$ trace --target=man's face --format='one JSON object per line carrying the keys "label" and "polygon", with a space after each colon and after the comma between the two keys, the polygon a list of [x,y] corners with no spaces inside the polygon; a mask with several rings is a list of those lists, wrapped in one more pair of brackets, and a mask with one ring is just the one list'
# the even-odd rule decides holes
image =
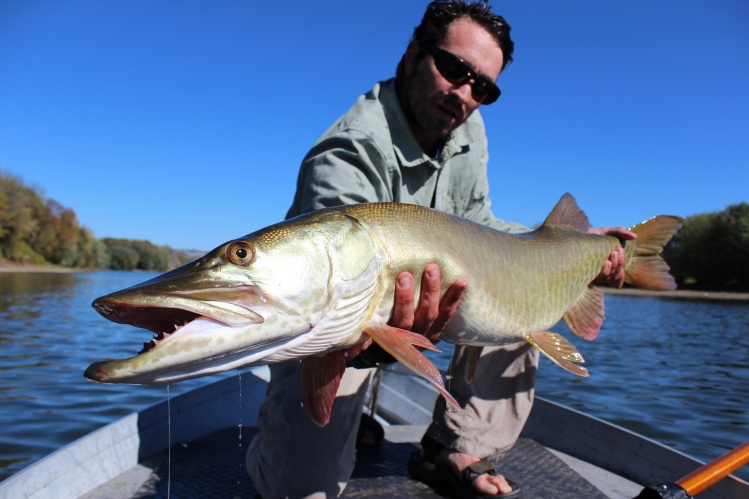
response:
{"label": "man's face", "polygon": [[[466,120],[480,104],[472,97],[470,82],[459,86],[452,84],[441,75],[435,66],[433,57],[428,55],[416,62],[418,47],[412,44],[406,58],[405,96],[415,122],[412,127],[418,142],[426,152],[437,142],[445,138]],[[460,19],[450,25],[446,38],[438,47],[462,59],[477,73],[494,82],[498,78],[503,62],[503,54],[494,38],[483,28],[474,22],[467,19]]]}

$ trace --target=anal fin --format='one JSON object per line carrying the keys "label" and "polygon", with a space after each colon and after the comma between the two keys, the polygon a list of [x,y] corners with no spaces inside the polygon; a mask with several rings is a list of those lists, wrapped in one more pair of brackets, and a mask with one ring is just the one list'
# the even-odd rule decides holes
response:
{"label": "anal fin", "polygon": [[301,362],[299,374],[299,382],[302,404],[312,420],[321,427],[325,426],[329,421],[334,400],[342,377],[346,367],[346,360],[342,350],[337,350],[322,356],[312,356],[304,358]]}
{"label": "anal fin", "polygon": [[550,332],[535,332],[525,339],[555,363],[567,371],[573,374],[584,377],[588,377],[590,372],[584,367],[577,364],[584,363],[582,356],[570,342],[558,333]]}
{"label": "anal fin", "polygon": [[591,286],[586,289],[571,308],[564,316],[565,321],[574,334],[582,338],[588,340],[592,340],[596,338],[599,332],[605,316],[604,311],[604,294],[599,288]]}
{"label": "anal fin", "polygon": [[369,327],[363,331],[395,358],[414,372],[428,381],[435,387],[446,400],[449,413],[461,410],[460,405],[446,389],[440,372],[423,353],[417,349],[414,345],[424,348],[439,351],[428,339],[421,335],[405,330],[386,325]]}

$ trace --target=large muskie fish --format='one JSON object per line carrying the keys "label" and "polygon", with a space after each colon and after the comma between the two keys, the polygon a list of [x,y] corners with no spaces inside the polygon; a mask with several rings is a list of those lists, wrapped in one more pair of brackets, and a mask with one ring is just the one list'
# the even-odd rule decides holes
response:
{"label": "large muskie fish", "polygon": [[[85,372],[86,378],[103,383],[155,384],[173,382],[247,366],[302,358],[300,377],[304,405],[317,424],[325,424],[345,365],[343,350],[371,338],[397,359],[434,384],[451,404],[458,405],[445,389],[439,372],[413,345],[424,348],[433,346],[422,336],[388,326],[397,274],[405,269],[417,275],[432,261],[440,265],[444,289],[458,278],[470,283],[458,310],[440,336],[450,343],[475,346],[473,359],[482,346],[528,341],[565,370],[587,377],[581,355],[565,338],[548,330],[564,317],[573,332],[588,340],[596,337],[604,318],[603,293],[591,285],[612,250],[621,244],[615,237],[586,234],[590,223],[571,195],[565,194],[540,227],[526,234],[511,235],[453,216],[418,206],[392,203],[351,205],[317,211],[269,227],[222,245],[199,259],[143,283],[94,300],[93,307],[109,320],[150,330],[156,335],[136,357],[93,363]],[[684,220],[671,216],[660,216],[631,228],[639,236],[625,245],[626,282],[650,290],[673,290],[676,285],[659,253]]]}

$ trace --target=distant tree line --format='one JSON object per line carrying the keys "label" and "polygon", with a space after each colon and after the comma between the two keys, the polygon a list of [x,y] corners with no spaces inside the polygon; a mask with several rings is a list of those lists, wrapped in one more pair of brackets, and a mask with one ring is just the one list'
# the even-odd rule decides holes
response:
{"label": "distant tree line", "polygon": [[749,203],[744,202],[726,207],[722,212],[695,215],[687,218],[684,225],[674,237],[664,251],[664,257],[671,267],[672,272],[680,287],[713,290],[727,290],[744,291],[749,290]]}
{"label": "distant tree line", "polygon": [[18,177],[0,171],[0,259],[23,264],[52,264],[68,267],[91,269],[103,269],[165,271],[185,263],[198,256],[195,252],[175,250],[167,246],[158,246],[146,241],[105,238],[97,239],[88,228],[81,226],[74,211],[51,199],[44,199],[33,189],[25,185]]}

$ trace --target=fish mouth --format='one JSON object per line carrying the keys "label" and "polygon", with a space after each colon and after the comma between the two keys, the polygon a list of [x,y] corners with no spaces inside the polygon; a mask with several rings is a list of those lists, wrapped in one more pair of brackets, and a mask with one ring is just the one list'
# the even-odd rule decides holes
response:
{"label": "fish mouth", "polygon": [[[151,385],[176,382],[263,363],[265,359],[297,341],[304,331],[289,335],[275,334],[263,336],[254,324],[242,326],[230,326],[205,316],[197,316],[181,326],[177,326],[172,333],[158,333],[133,357],[95,362],[88,366],[84,373],[86,378],[97,383]],[[169,314],[169,309],[158,310],[158,315],[169,318],[168,324],[176,317],[184,317],[184,313]]]}
{"label": "fish mouth", "polygon": [[143,347],[139,354],[149,351],[157,346],[166,339],[177,333],[185,326],[198,319],[211,320],[229,327],[237,327],[252,324],[260,324],[264,322],[264,318],[252,310],[234,304],[218,301],[198,301],[192,298],[163,296],[159,301],[166,302],[169,306],[159,306],[147,304],[139,304],[117,299],[116,294],[97,299],[92,305],[94,309],[106,318],[114,322],[124,324],[151,331],[154,335],[150,342],[144,342]]}
{"label": "fish mouth", "polygon": [[268,304],[267,297],[253,284],[233,281],[221,283],[209,280],[165,279],[166,274],[147,282],[96,299],[92,305],[97,312],[110,321],[150,331],[153,335],[151,339],[142,343],[142,348],[132,357],[95,362],[86,369],[84,376],[93,381],[106,383],[154,384],[172,380],[180,380],[200,376],[203,371],[218,372],[233,359],[239,359],[254,350],[259,356],[264,347],[265,339],[251,333],[257,330],[256,326],[264,323]]}
{"label": "fish mouth", "polygon": [[150,341],[143,343],[143,347],[136,355],[141,355],[155,348],[163,341],[178,333],[180,329],[198,319],[209,319],[211,318],[191,311],[176,308],[142,307],[124,305],[114,308],[108,305],[101,305],[94,302],[94,308],[103,315],[113,321],[130,325],[150,331],[154,334]]}
{"label": "fish mouth", "polygon": [[108,318],[118,322],[127,323],[150,330],[154,334],[134,356],[91,363],[83,375],[90,380],[101,383],[152,384],[183,380],[223,371],[244,364],[247,358],[262,358],[265,351],[288,338],[275,338],[271,340],[253,335],[256,325],[264,322],[258,314],[259,320],[247,321],[240,325],[232,325],[212,317],[181,308],[163,307],[120,306],[115,307],[96,304],[95,308]]}

